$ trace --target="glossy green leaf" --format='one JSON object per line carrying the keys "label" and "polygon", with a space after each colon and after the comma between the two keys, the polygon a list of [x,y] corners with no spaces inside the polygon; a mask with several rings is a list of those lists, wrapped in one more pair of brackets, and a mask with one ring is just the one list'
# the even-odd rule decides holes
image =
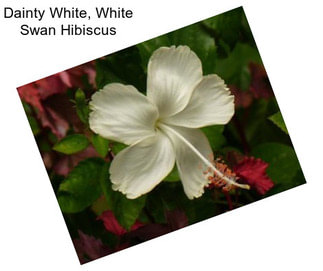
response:
{"label": "glossy green leaf", "polygon": [[72,135],[67,136],[58,142],[53,146],[53,150],[66,154],[73,154],[81,151],[85,149],[89,144],[89,142],[85,135],[79,134],[74,134]]}
{"label": "glossy green leaf", "polygon": [[213,126],[205,127],[201,129],[207,137],[210,143],[212,150],[216,151],[226,143],[226,140],[222,133],[223,133],[224,127],[223,125],[215,125]]}
{"label": "glossy green leaf", "polygon": [[88,123],[89,113],[89,108],[86,99],[85,93],[80,89],[79,89],[75,92],[75,96],[76,110],[77,114],[81,121],[86,124]]}
{"label": "glossy green leaf", "polygon": [[270,116],[269,119],[270,120],[278,127],[284,132],[287,134],[288,134],[288,131],[284,121],[282,115],[280,111],[278,111],[278,112]]}
{"label": "glossy green leaf", "polygon": [[28,120],[33,133],[35,136],[39,134],[41,131],[41,130],[36,119],[34,117],[30,116],[27,115]]}
{"label": "glossy green leaf", "polygon": [[265,143],[253,148],[252,155],[263,160],[269,164],[269,165],[266,171],[268,175],[273,181],[275,184],[274,188],[276,192],[282,191],[295,186],[300,183],[294,183],[293,180],[298,172],[301,170],[296,154],[292,147],[283,144],[277,143]]}
{"label": "glossy green leaf", "polygon": [[25,113],[28,115],[32,114],[32,109],[30,105],[22,100],[22,103]]}
{"label": "glossy green leaf", "polygon": [[180,178],[178,170],[176,164],[173,169],[164,179],[164,181],[169,182],[175,182],[180,181]]}
{"label": "glossy green leaf", "polygon": [[99,180],[100,175],[104,161],[99,158],[90,158],[81,162],[75,167],[61,184],[60,184],[57,195],[58,201],[61,208],[62,212],[67,213],[75,213],[80,212],[93,203],[102,193],[102,191]]}
{"label": "glossy green leaf", "polygon": [[102,214],[105,211],[109,209],[108,203],[107,202],[105,196],[101,196],[92,204],[91,208],[96,215],[98,216]]}
{"label": "glossy green leaf", "polygon": [[134,46],[107,56],[103,59],[98,59],[96,62],[96,82],[98,89],[102,89],[106,84],[118,82],[120,83],[133,85],[140,91],[145,91],[146,87],[146,79],[144,71],[140,65],[141,61],[140,55],[138,49]]}
{"label": "glossy green leaf", "polygon": [[117,154],[118,153],[127,147],[128,146],[122,143],[117,142],[113,142],[111,145],[111,147],[113,154]]}
{"label": "glossy green leaf", "polygon": [[277,103],[274,98],[269,100],[263,99],[256,99],[253,103],[249,109],[248,114],[248,118],[246,119],[241,115],[239,115],[239,120],[244,130],[247,142],[248,142],[251,148],[255,147],[261,143],[270,142],[280,142],[286,144],[290,144],[290,140],[287,134],[281,133],[278,128],[276,129],[270,121],[269,122],[267,118],[279,110]]}
{"label": "glossy green leaf", "polygon": [[93,145],[96,150],[100,155],[100,156],[105,157],[107,155],[109,148],[109,141],[106,139],[94,133],[91,139]]}
{"label": "glossy green leaf", "polygon": [[241,40],[245,42],[254,43],[249,26],[247,21],[242,7],[237,8],[213,17],[203,21],[203,23],[212,35],[213,36],[218,47],[217,54],[221,57],[227,56],[231,51],[239,40]]}
{"label": "glossy green leaf", "polygon": [[226,58],[222,59],[217,59],[215,66],[214,71],[217,74],[223,79],[225,80],[226,84],[230,84],[235,85],[239,88],[243,90],[248,89],[250,82],[250,74],[248,66],[250,62],[261,63],[260,55],[256,47],[253,47],[247,44],[237,43],[230,55]]}
{"label": "glossy green leaf", "polygon": [[142,196],[136,199],[131,200],[126,198],[122,193],[116,192],[120,195],[116,198],[114,208],[113,210],[116,217],[120,224],[128,231],[135,222],[139,216],[140,213],[145,204],[146,196]]}
{"label": "glossy green leaf", "polygon": [[22,104],[25,112],[27,116],[28,121],[33,133],[35,136],[41,132],[41,129],[39,125],[38,124],[37,119],[31,114],[33,114],[31,106],[25,102],[22,101]]}

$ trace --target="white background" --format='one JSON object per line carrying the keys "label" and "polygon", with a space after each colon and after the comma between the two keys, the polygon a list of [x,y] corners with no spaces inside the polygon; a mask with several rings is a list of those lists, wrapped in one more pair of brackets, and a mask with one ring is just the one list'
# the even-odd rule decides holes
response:
{"label": "white background", "polygon": [[[323,52],[322,35],[322,9],[317,1],[202,1],[176,1],[172,0],[152,1],[85,1],[1,0],[1,39],[0,43],[1,63],[0,84],[1,88],[0,113],[1,141],[0,232],[0,270],[6,270],[192,270],[323,270],[322,258],[323,246],[322,200],[323,196],[322,163],[322,115],[322,74]],[[80,266],[66,227],[18,96],[16,87],[118,50],[178,28],[234,8],[243,5],[252,30],[308,183],[304,185],[242,208],[120,252]],[[32,8],[54,6],[84,7],[91,12],[95,4],[99,6],[126,7],[134,10],[134,18],[106,23],[117,27],[118,35],[109,37],[28,37],[19,35],[19,28],[22,23],[37,24],[34,20],[3,19],[3,6]],[[92,18],[91,24],[105,25],[105,21],[96,21]],[[43,22],[49,25],[62,22],[48,20]]]}

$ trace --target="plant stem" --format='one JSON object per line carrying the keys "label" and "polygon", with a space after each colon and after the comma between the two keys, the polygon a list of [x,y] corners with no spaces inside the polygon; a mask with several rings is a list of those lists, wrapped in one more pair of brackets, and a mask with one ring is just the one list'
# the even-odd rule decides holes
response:
{"label": "plant stem", "polygon": [[233,208],[233,206],[230,194],[228,192],[224,191],[223,192],[226,197],[227,203],[228,201],[229,210],[232,210]]}

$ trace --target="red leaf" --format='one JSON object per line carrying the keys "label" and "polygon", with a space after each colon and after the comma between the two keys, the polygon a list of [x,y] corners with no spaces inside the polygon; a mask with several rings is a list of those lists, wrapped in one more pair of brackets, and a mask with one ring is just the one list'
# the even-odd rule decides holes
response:
{"label": "red leaf", "polygon": [[94,62],[90,62],[67,70],[59,73],[60,78],[65,85],[69,87],[70,87],[84,88],[85,87],[83,83],[82,77],[85,76],[87,77],[89,83],[94,87],[95,87],[95,82],[96,72],[94,64]]}
{"label": "red leaf", "polygon": [[18,93],[19,95],[22,100],[28,103],[34,107],[40,112],[43,112],[43,107],[41,103],[41,98],[38,90],[36,86],[32,83],[31,83],[18,88],[17,87]]}
{"label": "red leaf", "polygon": [[113,252],[110,248],[102,243],[102,241],[86,234],[79,230],[78,231],[79,235],[79,239],[74,239],[73,242],[75,248],[81,264],[91,261],[109,254]]}
{"label": "red leaf", "polygon": [[170,227],[166,224],[161,224],[151,223],[153,224],[148,224],[143,226],[138,229],[127,234],[126,237],[130,240],[138,240],[139,242],[143,242],[161,236],[170,232]]}
{"label": "red leaf", "polygon": [[130,233],[125,234],[126,239],[133,240],[137,240],[140,242],[146,241],[163,235],[184,227],[188,225],[188,219],[184,211],[177,209],[170,211],[166,211],[165,215],[167,223],[163,224],[152,223],[141,226],[138,230],[133,229]]}
{"label": "red leaf", "polygon": [[89,145],[86,149],[78,153],[66,156],[66,155],[62,157],[54,164],[53,169],[56,173],[60,175],[67,176],[72,169],[81,161],[87,158],[94,157],[100,157],[96,150],[95,150],[93,146]]}
{"label": "red leaf", "polygon": [[63,82],[60,78],[59,74],[54,74],[54,75],[35,81],[34,83],[37,87],[39,93],[42,100],[44,100],[48,97],[52,95],[57,94],[65,93],[67,89],[66,85]]}
{"label": "red leaf", "polygon": [[60,115],[56,112],[48,107],[47,107],[42,114],[39,114],[39,116],[42,126],[50,128],[53,133],[59,138],[61,138],[65,136],[69,126],[68,122]]}
{"label": "red leaf", "polygon": [[270,189],[274,186],[273,182],[266,173],[266,170],[269,164],[258,158],[258,159],[252,157],[246,157],[233,168],[235,172],[241,179],[243,181],[248,184],[255,189],[256,189],[259,194],[263,195]]}
{"label": "red leaf", "polygon": [[[111,232],[119,236],[123,235],[124,234],[128,232],[120,225],[112,211],[105,211],[97,218],[101,220],[102,220],[107,231]],[[143,226],[144,224],[138,221],[136,221],[134,225],[131,227],[130,231],[133,231]]]}
{"label": "red leaf", "polygon": [[188,225],[188,219],[184,211],[177,209],[170,211],[166,211],[166,219],[171,231],[174,230],[176,230],[184,227]]}
{"label": "red leaf", "polygon": [[235,107],[240,107],[245,108],[251,105],[253,98],[252,93],[249,91],[243,91],[239,89],[235,86],[234,85],[230,85],[229,87],[231,92],[235,97],[234,104],[235,102]]}
{"label": "red leaf", "polygon": [[250,90],[254,95],[255,98],[263,98],[267,99],[273,96],[274,94],[265,70],[263,66],[259,64],[254,63],[250,63],[249,65],[249,69],[251,73],[251,77]]}

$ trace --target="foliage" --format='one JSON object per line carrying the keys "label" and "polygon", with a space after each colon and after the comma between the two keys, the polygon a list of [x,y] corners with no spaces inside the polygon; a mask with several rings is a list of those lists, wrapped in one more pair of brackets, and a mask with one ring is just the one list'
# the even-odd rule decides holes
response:
{"label": "foliage", "polygon": [[73,154],[79,152],[83,150],[87,147],[89,143],[88,139],[84,135],[80,134],[75,134],[67,136],[58,142],[53,146],[53,150],[66,154]]}
{"label": "foliage", "polygon": [[63,212],[68,213],[74,213],[79,212],[83,210],[87,207],[91,205],[101,194],[101,190],[99,184],[98,178],[101,169],[103,165],[103,161],[99,159],[95,158],[91,158],[84,160],[77,165],[60,185],[57,193],[58,201]]}
{"label": "foliage", "polygon": [[[166,34],[74,68],[23,86],[18,89],[29,122],[39,148],[60,206],[81,262],[86,262],[185,226],[211,217],[296,186],[305,183],[303,175],[285,125],[242,8],[239,8]],[[160,46],[187,45],[200,57],[205,74],[216,73],[223,78],[235,97],[235,115],[227,125],[210,126],[202,129],[207,137],[214,152],[226,169],[236,169],[236,174],[240,174],[251,187],[250,191],[234,189],[226,193],[211,185],[205,189],[203,196],[190,201],[185,195],[176,166],[165,180],[149,193],[134,200],[127,199],[122,193],[114,191],[109,176],[109,167],[113,157],[128,146],[101,137],[89,129],[88,119],[90,111],[88,103],[91,95],[109,83],[116,82],[133,85],[141,92],[145,92],[147,65],[151,54]],[[266,188],[260,187],[265,182]]]}
{"label": "foliage", "polygon": [[287,128],[284,122],[281,112],[280,111],[270,116],[269,119],[277,126],[283,131],[287,134],[288,134]]}

